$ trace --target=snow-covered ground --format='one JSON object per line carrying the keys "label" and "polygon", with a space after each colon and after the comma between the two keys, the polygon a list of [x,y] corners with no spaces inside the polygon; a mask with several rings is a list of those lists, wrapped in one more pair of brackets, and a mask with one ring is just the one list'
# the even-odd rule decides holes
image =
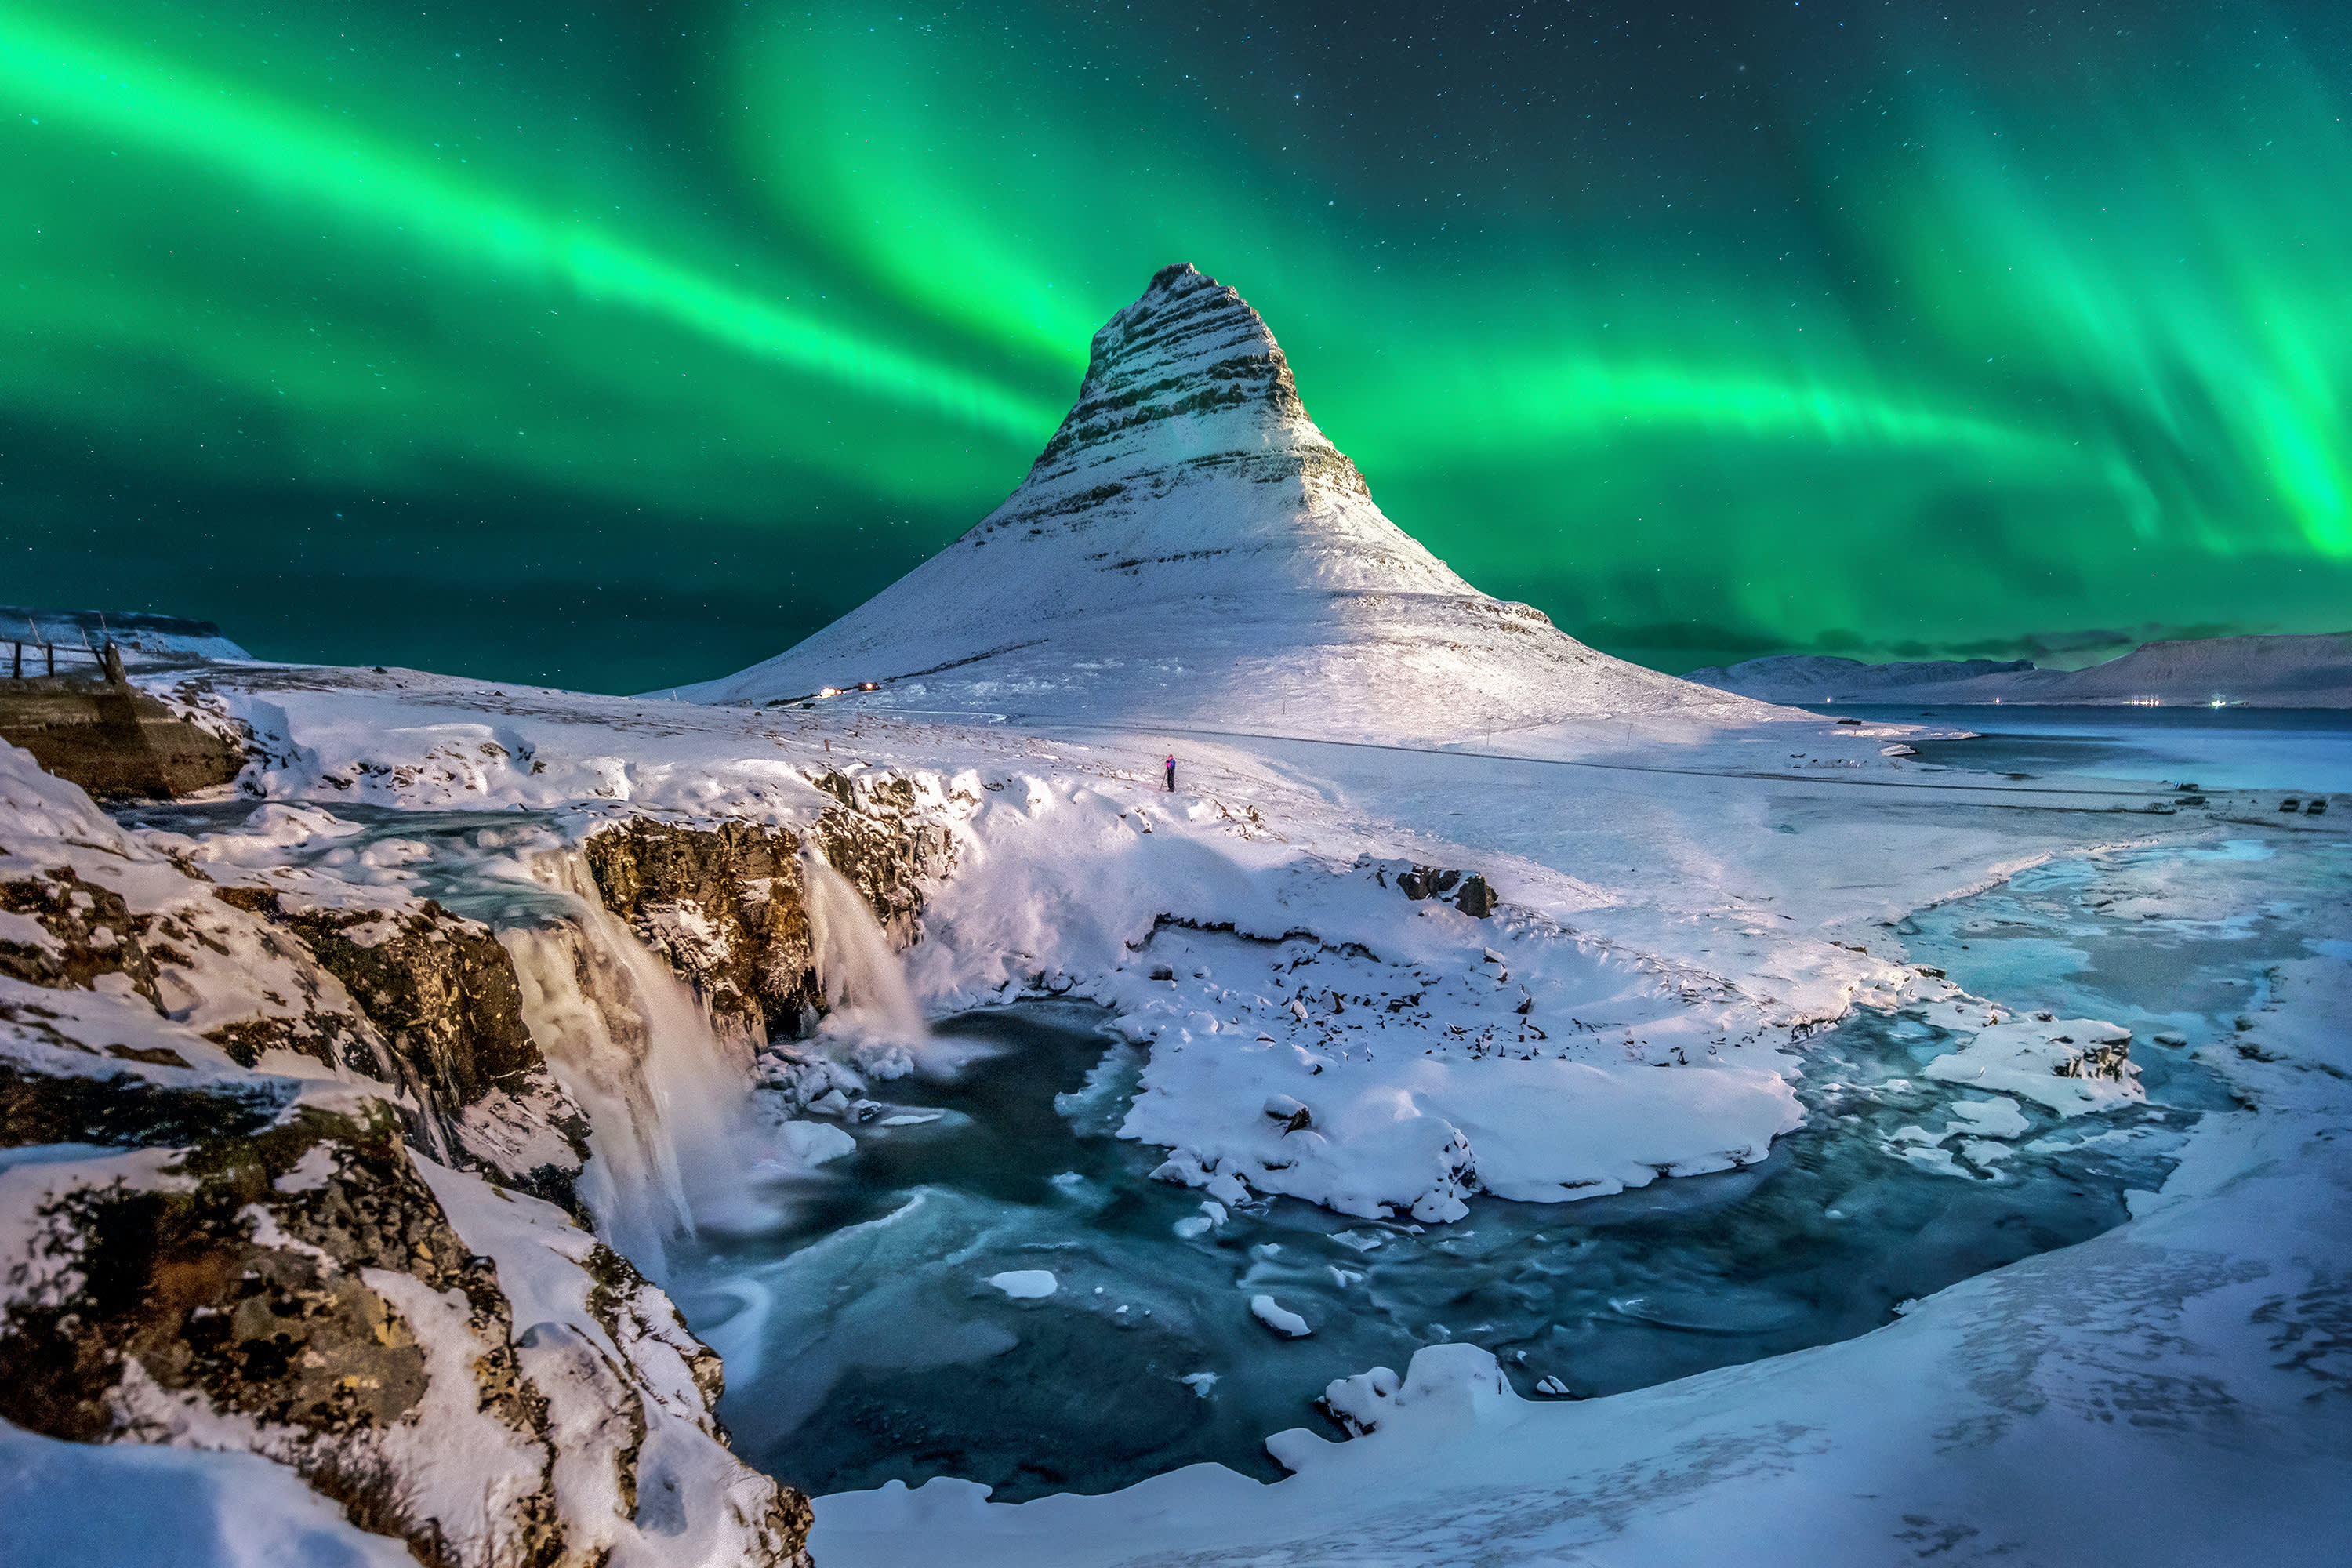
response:
{"label": "snow-covered ground", "polygon": [[[802,821],[826,800],[812,775],[898,773],[954,838],[953,869],[929,889],[924,940],[905,956],[917,998],[933,1014],[1036,993],[1093,997],[1147,1053],[1126,1133],[1158,1144],[1206,1203],[1267,1193],[1442,1225],[1471,1187],[1561,1200],[1754,1159],[1796,1118],[1794,1036],[1856,1007],[1927,1010],[1965,1033],[2035,1002],[1918,948],[1913,913],[2089,854],[2193,854],[2255,830],[2301,856],[2336,838],[2304,819],[2248,829],[2253,799],[2168,813],[2154,782],[2065,779],[2056,788],[1919,766],[1890,729],[1781,719],[1759,731],[1654,721],[1524,730],[1458,749],[1072,726],[1048,735],[841,709],[752,710],[574,696],[392,671],[217,671],[204,699],[255,725],[273,754],[249,779],[278,808],[708,817]],[[1112,1496],[997,1507],[951,1485],[823,1499],[815,1547],[821,1563],[1228,1561],[1652,1560],[1739,1538],[1761,1509],[1792,1557],[2015,1541],[2041,1560],[2101,1560],[2082,1523],[2082,1494],[2125,1491],[2189,1562],[2241,1526],[2278,1557],[2346,1504],[2324,1457],[2343,1439],[2338,1289],[2326,1260],[2345,1234],[2332,1137],[2342,1121],[2342,881],[2305,911],[2315,946],[2276,970],[2256,1056],[2219,1062],[2255,1109],[2205,1117],[2173,1177],[2123,1232],[1952,1288],[1863,1340],[1570,1407],[1536,1408],[1496,1388],[1472,1348],[1456,1344],[1370,1400],[1372,1435],[1329,1449],[1302,1436],[1274,1446],[1301,1474],[1274,1487],[1196,1468]],[[449,875],[425,835],[328,870],[364,886],[437,889]],[[1486,918],[1399,888],[1417,867],[1481,874],[1500,898]],[[2174,879],[2146,897],[2242,900],[2253,861],[2213,858],[2197,889]],[[1998,1086],[1953,1151],[2011,1137]],[[249,827],[206,853],[275,854]],[[1158,763],[1180,755],[1179,789],[1163,789]],[[1021,1308],[1065,1310],[1067,1285]],[[37,1442],[40,1467],[74,1466]]]}

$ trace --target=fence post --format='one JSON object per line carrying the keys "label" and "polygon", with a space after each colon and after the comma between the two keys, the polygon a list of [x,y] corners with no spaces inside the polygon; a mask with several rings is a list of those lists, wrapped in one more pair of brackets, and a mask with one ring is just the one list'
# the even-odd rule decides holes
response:
{"label": "fence post", "polygon": [[48,677],[54,678],[56,670],[55,645],[45,641],[42,645],[46,661],[46,672]]}
{"label": "fence post", "polygon": [[19,640],[12,643],[13,658],[12,678],[20,682],[23,679],[23,643]]}

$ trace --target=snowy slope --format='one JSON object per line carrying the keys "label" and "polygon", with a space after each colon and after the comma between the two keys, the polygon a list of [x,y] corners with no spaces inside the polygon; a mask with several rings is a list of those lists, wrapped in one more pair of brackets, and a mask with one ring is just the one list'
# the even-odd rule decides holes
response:
{"label": "snowy slope", "polygon": [[[1155,763],[1175,735],[1072,722],[1047,732],[818,708],[753,710],[567,694],[417,674],[250,666],[142,684],[205,704],[254,731],[244,790],[267,817],[117,834],[80,805],[43,836],[88,839],[142,875],[187,860],[219,879],[332,876],[348,900],[432,892],[546,834],[628,814],[672,822],[798,824],[833,799],[817,777],[889,778],[950,840],[907,976],[933,1014],[1039,992],[1099,1001],[1143,1061],[1126,1135],[1170,1150],[1171,1174],[1214,1199],[1235,1187],[1448,1215],[1465,1152],[1489,1190],[1570,1194],[1736,1163],[1783,1124],[1797,1028],[1853,1009],[1934,1006],[1982,1053],[2009,1045],[1986,1002],[1908,961],[1888,921],[2055,855],[2167,839],[2237,875],[2214,817],[2147,814],[2155,790],[2025,786],[1885,753],[1906,731],[1811,721],[1675,735],[1671,723],[1515,738],[1516,755],[1268,740],[1186,741],[1180,790],[1161,788]],[[2305,1398],[2342,1359],[2325,1238],[2343,1232],[2341,917],[2285,974],[2299,985],[2254,1052],[2211,1047],[2247,1106],[2129,1232],[1963,1286],[1865,1339],[1605,1401],[1536,1409],[1506,1394],[1472,1346],[1412,1365],[1371,1437],[1326,1453],[1296,1434],[1279,1450],[1300,1474],[1272,1488],[1200,1466],[1108,1497],[985,1506],[969,1482],[826,1499],[824,1563],[1287,1562],[1682,1562],[1747,1552],[1766,1561],[1907,1561],[1957,1530],[2020,1562],[2226,1561],[2231,1530],[2275,1563],[2343,1514],[2341,1405]],[[426,1171],[467,1248],[494,1258],[518,1327],[572,1311],[583,1232]],[[131,1470],[117,1456],[0,1428],[0,1450],[61,1496],[92,1497]],[[255,1493],[238,1529],[360,1556],[295,1494]],[[1410,862],[1480,869],[1504,900],[1487,919],[1401,890]],[[273,842],[265,826],[386,816],[365,855]],[[127,1013],[111,994],[43,993],[53,1028]],[[2203,908],[2161,882],[2131,894],[2221,931],[2237,903]],[[193,1455],[167,1479],[196,1496],[249,1479]],[[2123,1516],[2141,1522],[2103,1552],[2079,1552],[2076,1531]],[[706,1492],[687,1497],[646,1531],[721,1518]],[[194,1051],[190,1024],[155,1016],[143,1025]],[[1311,1116],[1288,1132],[1266,1112],[1280,1095]],[[596,1478],[562,1445],[555,1486]],[[567,1432],[596,1413],[585,1399],[550,1409]],[[706,1484],[737,1475],[698,1442]],[[24,1527],[0,1510],[0,1563]],[[1409,990],[1425,1018],[1375,1004]],[[190,1560],[237,1561],[224,1540]],[[1519,1034],[1549,1024],[1541,1058]]]}
{"label": "snowy slope", "polygon": [[1753,704],[1595,653],[1559,632],[1539,611],[1480,594],[1382,514],[1356,468],[1307,417],[1285,356],[1261,318],[1232,289],[1176,265],[1097,332],[1077,402],[1015,493],[961,538],[859,609],[768,662],[683,692],[698,700],[768,702],[876,680],[883,689],[848,701],[910,710],[992,710],[1025,717],[1200,719],[1297,733],[1443,737],[1579,717],[1680,712],[1740,722],[1771,716]]}
{"label": "snowy slope", "polygon": [[1886,700],[1970,703],[2201,705],[2213,702],[2263,708],[2352,708],[2352,634],[2312,634],[2168,640],[2145,644],[2118,658],[2074,671],[2042,670],[2024,661],[1940,661],[1874,665],[1823,656],[1778,656],[1690,671],[1688,680],[1775,703]]}

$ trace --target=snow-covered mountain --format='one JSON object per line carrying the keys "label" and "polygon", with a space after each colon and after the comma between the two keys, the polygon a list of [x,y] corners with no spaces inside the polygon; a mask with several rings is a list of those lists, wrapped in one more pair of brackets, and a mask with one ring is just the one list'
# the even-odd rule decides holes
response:
{"label": "snow-covered mountain", "polygon": [[1755,704],[1604,656],[1559,633],[1539,610],[1482,595],[1381,512],[1359,471],[1307,416],[1286,359],[1262,319],[1234,289],[1183,264],[1168,268],[1097,333],[1077,402],[1015,492],[967,533],[866,605],[774,658],[680,693],[710,702],[775,702],[875,681],[880,689],[850,700],[906,710],[993,710],[1026,717],[1188,721],[1291,732],[1439,738],[1571,718],[1673,713],[1735,721],[1766,716]]}
{"label": "snow-covered mountain", "polygon": [[2073,671],[2038,669],[2028,661],[1967,660],[1874,665],[1827,656],[1776,656],[1688,672],[1690,681],[1771,702],[1898,701],[2057,705],[2161,704],[2165,706],[2221,704],[2262,708],[2352,708],[2352,633],[2232,637],[2151,642],[2113,660]]}
{"label": "snow-covered mountain", "polygon": [[179,664],[196,659],[248,661],[253,656],[224,636],[215,623],[141,612],[73,610],[9,605],[0,606],[0,641],[21,642],[27,647],[27,659],[38,660],[40,644],[53,644],[74,652],[65,659],[70,669],[86,670],[96,659],[83,651],[101,648],[107,640],[114,640],[128,665]]}
{"label": "snow-covered mountain", "polygon": [[2036,672],[2031,661],[1945,660],[1873,664],[1836,656],[1793,654],[1767,656],[1727,667],[1707,667],[1688,671],[1685,679],[1699,684],[1773,702],[1863,701],[1880,692],[1900,700],[1921,688]]}

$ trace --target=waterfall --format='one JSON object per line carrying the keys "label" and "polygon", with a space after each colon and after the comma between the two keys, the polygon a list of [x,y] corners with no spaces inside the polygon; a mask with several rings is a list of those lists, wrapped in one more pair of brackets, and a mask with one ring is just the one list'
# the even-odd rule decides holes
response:
{"label": "waterfall", "polygon": [[589,1118],[591,1155],[578,1189],[606,1239],[657,1280],[667,1274],[668,1245],[703,1222],[750,1223],[763,1211],[751,1191],[750,1173],[763,1143],[751,1116],[749,1053],[719,1039],[702,1006],[673,972],[602,904],[576,852],[540,860],[533,868],[568,894],[568,921],[506,929],[499,936],[515,961],[524,1017],[554,1073]]}
{"label": "waterfall", "polygon": [[908,987],[901,963],[870,909],[855,887],[814,849],[804,849],[801,857],[816,973],[831,1012],[825,1032],[848,1037],[863,1064],[891,1077],[914,1066],[912,1051],[929,1037],[928,1026]]}
{"label": "waterfall", "polygon": [[[588,1117],[591,1155],[577,1189],[604,1238],[658,1282],[667,1276],[671,1246],[699,1229],[759,1230],[775,1223],[782,1202],[773,1178],[807,1169],[804,1145],[753,1114],[751,1045],[720,1037],[700,1002],[663,961],[604,905],[577,849],[525,858],[532,878],[554,898],[541,919],[499,931],[515,963],[524,1018],[552,1071]],[[857,890],[816,853],[804,851],[802,860],[814,963],[831,1012],[824,1033],[878,1077],[907,1073],[929,1031],[885,934]]]}

